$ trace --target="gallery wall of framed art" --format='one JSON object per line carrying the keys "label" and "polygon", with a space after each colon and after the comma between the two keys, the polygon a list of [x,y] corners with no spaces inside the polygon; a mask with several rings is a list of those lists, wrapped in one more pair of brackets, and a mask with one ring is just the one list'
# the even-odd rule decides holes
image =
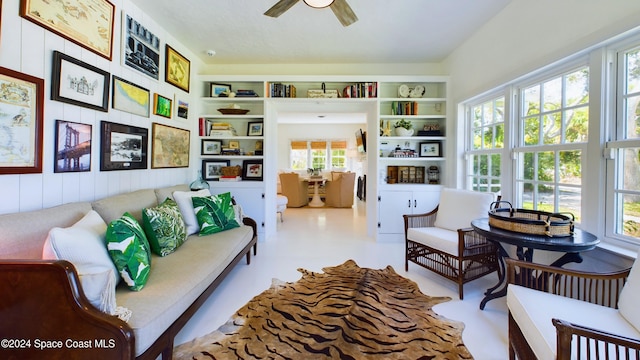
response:
{"label": "gallery wall of framed art", "polygon": [[[192,75],[198,73],[203,65],[190,50],[131,0],[0,0],[0,63],[0,148],[0,214],[54,206],[78,200],[95,200],[118,193],[145,188],[190,183],[201,168],[201,161],[194,162],[189,150],[197,154],[199,144],[189,138],[199,126],[193,116],[200,97],[191,88]],[[165,81],[166,42],[178,56],[175,76]],[[172,133],[181,139],[177,157],[160,156],[157,151],[164,148]],[[126,89],[114,94],[114,81],[117,88]],[[158,101],[154,104],[154,94],[158,94]],[[172,143],[170,153],[176,148]]]}

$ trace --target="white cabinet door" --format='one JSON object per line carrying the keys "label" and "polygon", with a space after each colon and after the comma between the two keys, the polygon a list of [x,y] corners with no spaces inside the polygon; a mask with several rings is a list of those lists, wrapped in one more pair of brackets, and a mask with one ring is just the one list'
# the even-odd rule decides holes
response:
{"label": "white cabinet door", "polygon": [[406,214],[410,214],[413,212],[412,191],[380,191],[379,195],[378,224],[378,232],[382,234],[399,233],[404,233],[404,221],[402,215]]}
{"label": "white cabinet door", "polygon": [[420,214],[429,212],[437,206],[439,202],[440,192],[439,188],[434,191],[413,191],[413,214]]}
{"label": "white cabinet door", "polygon": [[232,186],[226,187],[221,181],[220,186],[217,184],[210,189],[211,193],[215,195],[226,192],[230,192],[237,204],[241,205],[242,209],[246,216],[250,217],[256,221],[259,233],[264,233],[265,211],[265,205],[264,192],[262,187],[245,187]]}

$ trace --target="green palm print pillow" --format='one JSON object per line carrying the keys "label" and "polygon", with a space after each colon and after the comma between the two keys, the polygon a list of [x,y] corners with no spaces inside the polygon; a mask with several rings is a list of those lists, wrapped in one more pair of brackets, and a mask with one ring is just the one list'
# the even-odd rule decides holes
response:
{"label": "green palm print pillow", "polygon": [[153,252],[158,255],[165,256],[174,252],[177,248],[183,244],[187,236],[185,224],[177,204],[174,200],[168,198],[156,207],[143,209],[142,215],[143,221],[143,226]]}
{"label": "green palm print pillow", "polygon": [[234,228],[240,226],[236,220],[235,210],[232,205],[230,192],[208,197],[193,197],[192,201],[200,229],[199,235],[206,235],[215,233]]}
{"label": "green palm print pillow", "polygon": [[107,228],[106,236],[107,248],[112,259],[121,276],[131,290],[138,291],[144,287],[148,279],[151,263],[151,253],[148,241],[142,228],[133,216],[127,212],[120,218],[111,222]]}

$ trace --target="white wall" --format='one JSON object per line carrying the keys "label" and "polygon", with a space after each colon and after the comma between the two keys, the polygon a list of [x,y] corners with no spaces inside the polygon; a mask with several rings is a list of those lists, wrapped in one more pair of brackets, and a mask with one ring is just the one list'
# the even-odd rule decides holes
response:
{"label": "white wall", "polygon": [[[198,59],[128,0],[110,0],[115,6],[115,17],[112,61],[99,56],[19,16],[19,1],[2,1],[2,17],[0,33],[0,66],[43,79],[45,84],[43,163],[43,174],[0,175],[0,213],[5,213],[32,210],[77,201],[89,201],[110,195],[138,189],[191,182],[196,173],[188,168],[170,169],[150,169],[150,154],[148,154],[149,166],[147,170],[112,171],[104,172],[99,171],[100,124],[102,120],[147,128],[151,138],[151,123],[156,122],[190,130],[193,144],[197,135],[197,97],[192,90],[191,95],[164,81],[164,48],[167,43],[191,61],[191,88],[201,65]],[[111,109],[107,113],[50,100],[52,72],[52,50],[57,50],[84,62],[98,67],[112,74],[131,81],[155,93],[171,98],[175,97],[188,101],[190,105],[189,119],[185,120],[173,116],[171,120],[153,115],[148,119]],[[134,70],[121,66],[121,22],[123,9],[161,38],[160,81],[155,80]],[[93,125],[91,171],[79,173],[54,173],[54,124],[57,119]],[[199,161],[194,158],[192,150],[190,161],[192,169],[198,168]]]}
{"label": "white wall", "polygon": [[506,8],[468,39],[443,62],[444,72],[450,74],[453,104],[457,103],[496,87],[523,75],[590,47],[624,32],[640,26],[640,0],[513,0]]}

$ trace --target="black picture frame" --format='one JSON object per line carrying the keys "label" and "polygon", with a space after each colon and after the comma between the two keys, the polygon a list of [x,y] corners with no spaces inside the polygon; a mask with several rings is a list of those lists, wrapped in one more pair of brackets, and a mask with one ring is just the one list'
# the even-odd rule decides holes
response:
{"label": "black picture frame", "polygon": [[227,92],[231,92],[232,90],[232,85],[230,84],[214,83],[210,83],[210,97],[219,97],[221,93]]}
{"label": "black picture frame", "polygon": [[100,111],[104,112],[108,112],[110,81],[110,73],[99,68],[86,63],[58,51],[53,51],[53,66],[51,88],[51,99],[54,100]]}
{"label": "black picture frame", "polygon": [[87,172],[91,171],[92,135],[92,125],[73,122],[62,120],[56,120],[55,127],[54,173],[79,172]]}
{"label": "black picture frame", "polygon": [[220,159],[212,160],[208,160],[204,159],[206,160],[202,160],[202,169],[201,169],[204,180],[211,181],[218,181],[222,175],[221,167],[225,167],[230,166],[230,160],[218,160]]}
{"label": "black picture frame", "polygon": [[242,176],[242,180],[259,181],[263,180],[263,160],[243,160]]}
{"label": "black picture frame", "polygon": [[260,122],[249,122],[247,128],[247,136],[263,136],[263,125],[264,125],[262,121],[258,121]]}
{"label": "black picture frame", "polygon": [[432,142],[423,142],[419,143],[419,156],[422,157],[440,157],[442,156],[441,151],[441,144],[440,142],[436,142],[430,141]]}
{"label": "black picture frame", "polygon": [[101,121],[100,168],[101,171],[123,170],[147,169],[148,145],[148,129],[104,121]]}
{"label": "black picture frame", "polygon": [[222,152],[222,141],[220,140],[205,139],[201,139],[201,155],[220,155]]}

